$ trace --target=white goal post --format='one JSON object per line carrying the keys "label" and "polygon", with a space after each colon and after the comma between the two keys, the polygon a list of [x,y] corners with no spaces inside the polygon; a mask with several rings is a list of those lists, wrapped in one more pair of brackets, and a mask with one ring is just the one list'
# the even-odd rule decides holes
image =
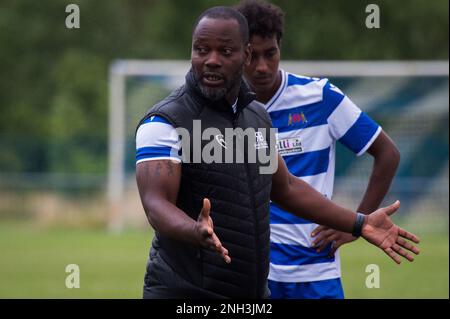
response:
{"label": "white goal post", "polygon": [[[124,208],[123,203],[126,180],[125,163],[125,141],[126,137],[125,122],[126,96],[126,81],[128,77],[139,76],[168,76],[172,77],[181,84],[184,80],[184,76],[190,67],[189,61],[167,60],[116,60],[110,65],[109,74],[109,128],[107,193],[108,197],[108,228],[112,231],[120,231],[124,224]],[[449,61],[410,61],[406,62],[394,61],[347,61],[343,62],[333,61],[286,61],[281,63],[281,67],[290,72],[310,76],[364,77],[391,76],[449,76]]]}

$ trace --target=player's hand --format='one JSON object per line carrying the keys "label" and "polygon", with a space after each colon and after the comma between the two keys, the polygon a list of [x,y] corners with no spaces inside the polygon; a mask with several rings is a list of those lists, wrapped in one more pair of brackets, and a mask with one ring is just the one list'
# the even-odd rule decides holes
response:
{"label": "player's hand", "polygon": [[338,248],[344,244],[349,243],[357,239],[358,238],[351,235],[351,234],[335,230],[322,225],[316,227],[311,234],[312,237],[316,237],[312,243],[312,247],[316,249],[317,252],[320,252],[327,247],[328,244],[332,243],[331,249],[328,255],[331,257],[333,256]]}
{"label": "player's hand", "polygon": [[398,264],[402,263],[400,256],[405,258],[409,261],[413,261],[414,258],[408,251],[412,252],[417,255],[419,254],[420,250],[405,239],[412,241],[415,243],[419,243],[419,238],[413,234],[399,227],[392,222],[389,216],[395,213],[400,206],[400,202],[396,201],[395,203],[387,207],[383,207],[368,215],[362,229],[362,237],[364,238],[369,242],[383,250],[384,252]]}
{"label": "player's hand", "polygon": [[203,207],[198,217],[196,225],[195,225],[198,236],[198,241],[200,245],[204,248],[216,251],[221,254],[223,258],[226,263],[230,263],[231,259],[228,254],[228,250],[223,247],[219,239],[215,233],[214,230],[213,222],[210,216],[210,212],[211,206],[209,199],[205,198],[203,201]]}

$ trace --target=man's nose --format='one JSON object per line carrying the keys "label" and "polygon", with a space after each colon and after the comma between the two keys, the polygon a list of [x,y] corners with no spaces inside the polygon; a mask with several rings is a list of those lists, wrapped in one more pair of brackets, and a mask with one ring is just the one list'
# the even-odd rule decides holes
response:
{"label": "man's nose", "polygon": [[206,62],[205,63],[206,66],[212,68],[217,68],[222,66],[220,57],[219,52],[213,51],[211,51],[207,58]]}
{"label": "man's nose", "polygon": [[264,58],[261,57],[257,59],[257,61],[255,69],[257,73],[267,73],[268,71],[268,66]]}

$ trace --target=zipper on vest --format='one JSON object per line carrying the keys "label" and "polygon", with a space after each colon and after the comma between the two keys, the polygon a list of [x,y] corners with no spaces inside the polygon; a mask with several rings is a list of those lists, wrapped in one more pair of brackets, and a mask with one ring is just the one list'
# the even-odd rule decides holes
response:
{"label": "zipper on vest", "polygon": [[237,125],[237,121],[239,116],[239,113],[235,114],[233,114],[232,119],[233,130],[234,129],[235,129]]}
{"label": "zipper on vest", "polygon": [[[247,160],[245,161],[246,175],[250,198],[252,210],[254,215],[255,235],[255,254],[256,260],[255,264],[256,270],[256,285],[255,298],[259,297],[258,293],[260,290],[260,284],[259,280],[261,275],[260,262],[259,246],[258,231],[258,218],[256,210],[256,206],[254,196],[254,191],[252,185],[252,181],[249,174],[248,155],[247,153]],[[233,117],[233,129],[236,129],[238,119],[240,112],[237,112]]]}
{"label": "zipper on vest", "polygon": [[258,233],[259,235],[258,226],[259,225],[258,216],[256,210],[256,206],[254,196],[254,190],[252,186],[252,181],[250,177],[249,171],[249,167],[247,161],[246,162],[246,173],[247,181],[250,192],[250,198],[252,209],[254,216],[255,239],[255,250],[256,264],[255,262],[256,270],[256,293],[255,298],[259,297],[258,293],[260,289],[260,284],[259,280],[261,275],[260,265],[261,261],[260,262],[259,245],[259,238]]}

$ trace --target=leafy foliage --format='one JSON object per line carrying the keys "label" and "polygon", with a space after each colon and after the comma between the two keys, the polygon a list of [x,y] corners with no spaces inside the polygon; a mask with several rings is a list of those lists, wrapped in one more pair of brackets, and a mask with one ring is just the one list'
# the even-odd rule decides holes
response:
{"label": "leafy foliage", "polygon": [[[1,63],[0,86],[0,148],[0,171],[29,172],[37,171],[56,172],[103,173],[106,167],[107,135],[107,76],[109,63],[118,58],[157,59],[189,59],[192,26],[197,16],[206,8],[216,5],[233,5],[236,1],[176,1],[77,0],[81,14],[81,28],[69,30],[65,28],[65,7],[69,2],[57,0],[34,1],[20,0],[2,0],[0,4],[0,59]],[[274,2],[287,12],[282,54],[284,59],[306,60],[321,59],[448,59],[448,0],[377,1],[381,11],[381,29],[368,29],[364,26],[366,3],[359,0],[337,1],[328,0],[316,1],[297,1],[279,0]]]}

